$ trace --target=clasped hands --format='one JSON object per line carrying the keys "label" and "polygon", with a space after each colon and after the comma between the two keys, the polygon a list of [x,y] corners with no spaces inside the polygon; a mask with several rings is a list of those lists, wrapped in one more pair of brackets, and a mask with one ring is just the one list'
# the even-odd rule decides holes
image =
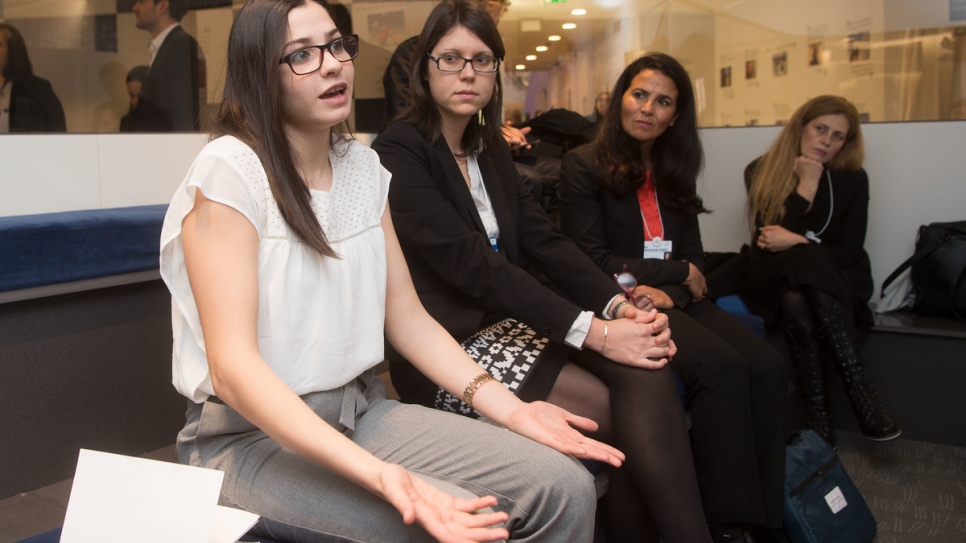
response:
{"label": "clasped hands", "polygon": [[[604,342],[597,341],[595,347],[605,356],[612,361],[631,366],[649,369],[660,369],[676,354],[676,346],[672,340],[667,316],[657,311],[655,302],[653,297],[639,296],[636,301],[648,310],[628,305],[622,307],[617,318],[606,323],[607,337]],[[595,323],[600,325],[599,330],[603,329],[603,323]]]}

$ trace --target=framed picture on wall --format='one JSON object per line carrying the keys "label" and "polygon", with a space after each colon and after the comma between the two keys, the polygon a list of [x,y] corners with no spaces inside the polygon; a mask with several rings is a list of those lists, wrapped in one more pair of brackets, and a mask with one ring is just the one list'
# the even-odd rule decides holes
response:
{"label": "framed picture on wall", "polygon": [[745,62],[745,80],[751,80],[757,77],[757,60],[749,60]]}
{"label": "framed picture on wall", "polygon": [[808,66],[817,66],[822,64],[821,54],[822,48],[822,42],[816,42],[808,44],[807,49],[807,62]]}
{"label": "framed picture on wall", "polygon": [[787,61],[787,52],[783,51],[773,55],[773,76],[782,76],[786,75],[788,70]]}

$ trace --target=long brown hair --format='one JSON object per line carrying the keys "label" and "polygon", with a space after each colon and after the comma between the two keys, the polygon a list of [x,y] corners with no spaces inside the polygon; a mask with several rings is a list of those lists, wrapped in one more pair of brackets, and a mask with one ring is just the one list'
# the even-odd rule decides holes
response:
{"label": "long brown hair", "polygon": [[[444,0],[432,10],[417,41],[410,71],[410,86],[409,105],[400,116],[400,120],[413,124],[418,132],[430,142],[435,143],[441,135],[441,118],[438,105],[434,101],[429,85],[428,69],[438,69],[427,56],[443,37],[457,26],[463,26],[475,35],[502,61],[505,55],[505,48],[495,22],[478,0]],[[480,152],[484,146],[493,149],[502,141],[501,131],[502,89],[500,73],[496,71],[495,86],[490,102],[481,109],[482,115],[473,117],[468,124],[461,141],[467,153]]]}
{"label": "long brown hair", "polygon": [[[212,137],[227,135],[234,136],[252,148],[259,158],[266,172],[269,184],[282,216],[293,231],[302,241],[324,256],[338,257],[331,247],[312,209],[310,191],[300,173],[284,130],[282,119],[283,98],[277,70],[287,38],[289,12],[310,2],[315,2],[329,11],[329,6],[322,0],[249,0],[241,9],[232,26],[229,39],[227,73],[223,100],[213,122]],[[341,125],[332,131],[337,138],[344,138],[348,131]]]}
{"label": "long brown hair", "polygon": [[808,101],[797,110],[770,148],[760,159],[749,189],[748,212],[752,224],[770,225],[778,223],[783,218],[785,201],[797,187],[799,180],[794,171],[794,161],[801,153],[801,137],[803,129],[814,119],[826,115],[844,115],[849,123],[849,129],[843,146],[827,165],[830,170],[855,171],[862,167],[864,156],[864,145],[857,108],[846,99],[838,96],[822,95]]}

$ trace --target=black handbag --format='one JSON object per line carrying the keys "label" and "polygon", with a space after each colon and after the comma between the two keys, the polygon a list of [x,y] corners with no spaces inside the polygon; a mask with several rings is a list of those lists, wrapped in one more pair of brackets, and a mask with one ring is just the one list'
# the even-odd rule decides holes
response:
{"label": "black handbag", "polygon": [[869,543],[875,538],[877,527],[876,522],[864,499],[850,478],[833,449],[814,430],[804,430],[791,437],[786,449],[785,491],[784,498],[784,531],[792,543]]}
{"label": "black handbag", "polygon": [[910,273],[915,299],[913,307],[914,312],[923,315],[956,318],[966,321],[966,221],[939,223],[919,226],[915,253],[888,276],[882,286],[882,291],[907,269],[911,267]]}

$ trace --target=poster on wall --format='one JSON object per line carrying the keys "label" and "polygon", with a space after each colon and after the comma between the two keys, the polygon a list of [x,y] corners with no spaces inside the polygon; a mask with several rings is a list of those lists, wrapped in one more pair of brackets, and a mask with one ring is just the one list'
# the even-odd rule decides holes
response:
{"label": "poster on wall", "polygon": [[720,84],[722,88],[726,88],[731,87],[732,81],[731,66],[727,66],[720,69]]}
{"label": "poster on wall", "polygon": [[823,43],[819,41],[820,42],[809,43],[807,49],[807,62],[808,66],[817,66],[822,65],[821,54]]}
{"label": "poster on wall", "polygon": [[788,71],[787,56],[787,51],[783,51],[774,54],[772,58],[773,62],[773,75],[777,77],[787,75]]}
{"label": "poster on wall", "polygon": [[870,58],[870,32],[865,31],[854,33],[849,35],[848,40],[849,62],[855,62],[868,61]]}
{"label": "poster on wall", "polygon": [[745,80],[751,80],[756,79],[757,75],[757,60],[749,60],[745,62]]}

